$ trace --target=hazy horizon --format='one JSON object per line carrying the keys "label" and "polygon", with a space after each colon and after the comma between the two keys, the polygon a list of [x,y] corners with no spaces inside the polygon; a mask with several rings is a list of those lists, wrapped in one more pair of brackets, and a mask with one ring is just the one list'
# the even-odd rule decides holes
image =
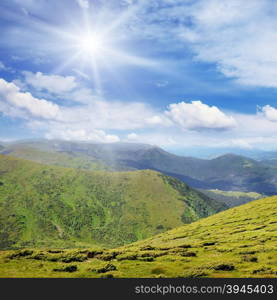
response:
{"label": "hazy horizon", "polygon": [[0,145],[10,145],[18,143],[39,142],[43,141],[47,142],[47,141],[51,142],[55,141],[60,142],[70,142],[74,143],[95,144],[100,144],[111,145],[115,144],[138,145],[143,145],[155,147],[158,147],[172,154],[179,156],[200,158],[203,159],[212,159],[224,155],[228,154],[232,154],[239,155],[259,160],[264,158],[264,155],[273,153],[277,152],[277,150],[268,151],[256,150],[251,150],[235,148],[214,148],[212,147],[208,148],[200,147],[190,148],[176,149],[169,147],[165,147],[153,144],[142,143],[136,142],[129,142],[131,141],[121,142],[122,141],[112,143],[106,142],[107,143],[101,142],[86,141],[70,140],[54,139],[36,138],[29,138],[23,139],[5,140],[7,141],[0,140]]}

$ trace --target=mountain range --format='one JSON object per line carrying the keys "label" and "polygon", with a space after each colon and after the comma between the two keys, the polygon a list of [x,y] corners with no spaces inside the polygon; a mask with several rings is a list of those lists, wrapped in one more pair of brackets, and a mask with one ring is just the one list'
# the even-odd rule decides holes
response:
{"label": "mountain range", "polygon": [[194,188],[205,189],[217,189],[225,191],[254,192],[266,195],[272,195],[277,194],[277,168],[272,155],[270,160],[259,161],[243,156],[232,154],[227,154],[211,159],[203,159],[191,157],[178,156],[170,153],[158,147],[144,144],[126,143],[100,144],[95,144],[54,140],[41,140],[37,141],[28,141],[18,142],[6,145],[1,151],[2,154],[7,154],[16,157],[27,159],[46,164],[92,170],[125,171],[151,169],[179,179]]}

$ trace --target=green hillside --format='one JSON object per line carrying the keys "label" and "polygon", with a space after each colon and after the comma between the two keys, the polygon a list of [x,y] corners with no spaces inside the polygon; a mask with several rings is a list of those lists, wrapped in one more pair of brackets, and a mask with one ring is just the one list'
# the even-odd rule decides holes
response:
{"label": "green hillside", "polygon": [[247,203],[247,202],[259,199],[266,197],[267,196],[254,192],[250,192],[230,191],[224,191],[216,189],[208,190],[203,190],[201,189],[200,191],[209,197],[227,205],[227,206],[232,207]]}
{"label": "green hillside", "polygon": [[121,245],[145,238],[164,231],[215,213],[227,207],[190,188],[185,184],[175,179],[150,170],[127,172],[84,171],[82,170],[48,166],[7,156],[0,155],[0,249],[23,247],[79,247],[92,245],[113,246]]}
{"label": "green hillside", "polygon": [[68,168],[72,168],[88,170],[92,171],[99,170],[111,170],[111,168],[106,165],[102,162],[92,157],[87,156],[83,154],[62,152],[57,151],[49,149],[47,150],[37,149],[28,145],[15,145],[0,149],[0,152],[2,149],[2,154],[13,156],[13,157],[25,159],[44,164],[64,167]]}
{"label": "green hillside", "polygon": [[272,197],[256,200],[241,206],[233,208],[193,223],[183,226],[135,243],[111,250],[103,250],[94,248],[69,250],[47,249],[39,250],[1,251],[0,262],[0,277],[130,277],[187,277],[191,278],[204,277],[277,277],[277,196]]}

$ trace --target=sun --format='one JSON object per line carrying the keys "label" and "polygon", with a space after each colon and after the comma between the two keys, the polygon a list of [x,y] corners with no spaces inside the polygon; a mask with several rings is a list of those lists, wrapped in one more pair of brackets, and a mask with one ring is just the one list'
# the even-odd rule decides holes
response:
{"label": "sun", "polygon": [[112,76],[119,82],[118,73],[114,69],[125,67],[140,67],[161,70],[160,63],[155,61],[153,58],[149,59],[133,53],[140,50],[139,47],[133,47],[133,38],[127,34],[125,23],[134,15],[135,9],[129,8],[111,22],[107,22],[111,17],[112,13],[105,9],[101,12],[95,13],[89,10],[83,10],[83,18],[80,22],[61,29],[53,28],[49,28],[56,36],[59,43],[59,47],[62,57],[61,63],[56,66],[53,72],[58,73],[62,73],[66,69],[78,70],[80,76],[87,80],[90,78],[98,91],[102,91],[101,82],[104,81],[103,74]]}
{"label": "sun", "polygon": [[78,40],[78,47],[80,52],[89,56],[94,56],[94,57],[98,56],[103,52],[105,43],[103,38],[99,35],[95,34],[86,34],[88,35],[81,36]]}

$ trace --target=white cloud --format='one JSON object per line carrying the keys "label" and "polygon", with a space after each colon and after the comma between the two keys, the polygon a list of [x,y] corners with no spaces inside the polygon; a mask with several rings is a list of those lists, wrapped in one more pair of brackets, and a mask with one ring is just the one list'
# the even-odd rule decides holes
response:
{"label": "white cloud", "polygon": [[29,13],[27,9],[23,7],[22,6],[21,10],[24,15],[29,16]]}
{"label": "white cloud", "polygon": [[55,119],[57,121],[70,124],[78,123],[92,128],[111,129],[123,130],[130,129],[143,128],[147,124],[147,120],[156,115],[155,114],[154,110],[149,106],[143,103],[133,102],[107,101],[99,97],[95,96],[91,90],[86,88],[80,87],[70,93],[62,94],[57,94],[57,96],[66,95],[70,100],[81,102],[73,106],[60,106],[50,101],[36,98],[29,93],[20,91],[20,88],[26,88],[22,82],[18,81],[11,83],[1,79],[2,102],[8,100],[9,104],[13,104],[13,108],[24,109],[36,117],[51,118]]}
{"label": "white cloud", "polygon": [[122,4],[131,5],[134,3],[134,0],[122,0],[122,2],[121,0]]}
{"label": "white cloud", "polygon": [[0,70],[5,70],[6,68],[3,62],[0,61]]}
{"label": "white cloud", "polygon": [[252,149],[253,147],[249,141],[244,139],[232,139],[230,140],[230,144],[229,146],[237,148],[248,149]]}
{"label": "white cloud", "polygon": [[205,104],[200,101],[193,101],[190,103],[182,102],[175,104],[170,104],[168,109],[165,113],[174,123],[180,126],[185,129],[230,129],[234,127],[236,123],[233,117],[228,116],[216,107],[214,106],[209,106]]}
{"label": "white cloud", "polygon": [[135,102],[120,102],[100,100],[95,100],[86,107],[87,113],[92,123],[94,123],[97,128],[116,129],[121,130],[142,128],[145,127],[146,121],[154,115],[154,110],[143,103]]}
{"label": "white cloud", "polygon": [[155,83],[157,87],[163,88],[164,87],[168,86],[169,82],[165,80],[161,80],[159,81],[158,81]]}
{"label": "white cloud", "polygon": [[[78,96],[80,90],[79,99],[72,99],[77,103],[69,106],[60,105],[40,97],[35,97],[26,91],[23,92],[15,82],[10,83],[0,78],[0,110],[4,115],[25,120],[32,131],[43,132],[47,138],[56,138],[70,140],[78,140],[100,142],[118,142],[123,131],[126,138],[122,140],[148,143],[162,146],[185,147],[193,146],[220,147],[259,148],[263,149],[273,147],[277,144],[277,109],[269,105],[260,108],[257,114],[240,114],[233,112],[226,113],[214,106],[210,106],[199,101],[171,103],[165,112],[157,112],[149,105],[142,103],[130,102],[110,101],[94,96],[91,90],[81,87],[77,87],[71,93],[73,98]],[[132,131],[137,129],[142,129],[139,134]],[[108,132],[112,129],[112,134]]]}
{"label": "white cloud", "polygon": [[[139,135],[136,141],[159,146],[185,150],[187,148],[203,149],[208,148],[223,148],[225,153],[227,148],[253,149],[270,150],[276,150],[277,140],[277,123],[268,134],[266,127],[263,124],[264,120],[256,118],[257,117],[253,115],[248,117],[253,119],[248,128],[241,128],[244,130],[230,131],[218,131],[214,134],[206,131],[186,131],[178,130],[178,128],[170,128],[162,129],[156,128]],[[258,125],[262,124],[263,129],[255,132],[255,128],[260,126]]]}
{"label": "white cloud", "polygon": [[[218,70],[227,77],[237,80],[240,84],[269,87],[277,87],[277,46],[275,42],[277,35],[277,21],[276,17],[277,9],[276,1],[270,0],[203,0],[193,1],[189,0],[145,1],[138,1],[122,0],[120,1],[112,1],[111,7],[118,7],[111,11],[105,6],[102,12],[100,8],[99,16],[108,15],[108,20],[115,18],[116,22],[112,22],[116,28],[117,35],[124,36],[141,37],[145,39],[150,38],[162,42],[161,46],[171,50],[184,48],[184,56],[186,58],[190,47],[198,60],[215,64]],[[13,34],[14,45],[25,45],[35,47],[36,53],[45,52],[45,43],[34,45],[33,41],[44,33],[39,27],[34,30],[29,30],[25,28],[18,28]],[[75,0],[80,7],[87,8],[91,2],[86,0]],[[122,12],[119,3],[129,3],[131,7]],[[47,48],[47,53],[57,54],[57,46]],[[139,60],[136,65],[149,65],[148,61]],[[119,59],[125,64],[127,59]],[[35,4],[42,1],[30,1]],[[150,66],[154,65],[150,61]]]}
{"label": "white cloud", "polygon": [[74,68],[74,69],[71,70],[74,72],[79,76],[87,80],[91,79],[90,78],[89,75],[88,75],[84,72],[80,70]]}
{"label": "white cloud", "polygon": [[277,122],[274,122],[268,119],[263,113],[259,112],[256,114],[233,114],[234,119],[235,118],[238,125],[232,132],[234,136],[238,136],[246,138],[247,137],[251,138],[251,139],[255,137],[270,137],[277,135]]}
{"label": "white cloud", "polygon": [[90,103],[99,98],[91,91],[93,90],[83,87],[78,87],[78,88],[68,93],[66,93],[58,96],[61,96],[70,100],[73,101],[86,104]]}
{"label": "white cloud", "polygon": [[261,112],[264,114],[265,118],[271,121],[277,122],[277,109],[269,105],[267,105],[261,108]]}
{"label": "white cloud", "polygon": [[154,115],[155,116],[151,116],[151,117],[146,119],[146,123],[150,125],[168,125],[169,121],[167,118],[166,120],[164,116]]}
{"label": "white cloud", "polygon": [[51,130],[46,134],[46,138],[51,139],[75,140],[78,141],[91,141],[95,142],[108,143],[118,142],[120,141],[119,136],[106,134],[103,130],[99,130],[93,129],[89,130],[81,129],[77,130],[73,130],[69,128],[55,128]]}
{"label": "white cloud", "polygon": [[[10,83],[0,78],[0,101],[3,101],[2,106],[2,112],[9,114],[13,114],[13,106],[17,115],[19,114],[21,109],[21,116],[25,115],[24,114],[47,119],[51,119],[56,118],[60,111],[59,106],[53,103],[43,99],[38,99],[34,97],[28,92],[23,93],[14,83]],[[12,107],[8,106],[7,104],[11,105]]]}
{"label": "white cloud", "polygon": [[258,136],[254,137],[250,137],[238,138],[231,139],[233,138],[225,139],[216,139],[215,143],[207,144],[209,147],[220,148],[228,148],[226,147],[245,149],[250,149],[271,150],[276,150],[277,138],[277,136]]}
{"label": "white cloud", "polygon": [[[175,145],[179,142],[183,143],[182,139],[177,138],[177,143],[175,139],[175,138],[172,137],[172,132],[171,134],[167,132],[163,131],[155,130],[154,132],[152,131],[147,132],[139,135],[132,133],[131,134],[127,136],[127,142],[133,142],[142,143],[164,147],[165,146],[171,146]],[[173,135],[176,135],[176,131],[175,134]]]}
{"label": "white cloud", "polygon": [[4,71],[12,73],[16,72],[12,69],[12,68],[7,66],[1,61],[0,62],[0,72],[1,70]]}
{"label": "white cloud", "polygon": [[[142,103],[130,102],[126,103],[117,101],[109,102],[93,95],[91,89],[82,88],[74,90],[71,95],[73,101],[84,102],[73,106],[63,106],[47,100],[34,97],[29,92],[20,90],[27,87],[19,81],[8,82],[0,78],[0,112],[12,117],[27,120],[30,129],[45,132],[48,138],[76,139],[81,140],[88,140],[100,142],[115,142],[119,140],[119,136],[107,133],[103,130],[130,130],[147,126],[146,120],[155,115],[152,108]],[[21,88],[16,84],[20,84]]]}
{"label": "white cloud", "polygon": [[165,49],[172,50],[173,46],[179,51],[182,46],[186,52],[190,49],[194,55],[194,59],[203,62],[213,63],[219,72],[241,84],[246,85],[266,87],[277,87],[277,43],[273,42],[277,39],[277,2],[270,0],[201,0],[193,1],[177,0],[153,1],[137,1],[136,15],[129,21],[131,25],[127,27],[132,29],[132,34],[140,37],[154,39],[160,41]]}
{"label": "white cloud", "polygon": [[139,140],[139,136],[135,133],[131,133],[127,135],[127,139],[131,141],[135,141]]}
{"label": "white cloud", "polygon": [[46,75],[40,72],[34,73],[28,71],[24,71],[23,73],[25,82],[34,88],[39,91],[44,90],[48,91],[48,92],[57,94],[62,93],[69,92],[76,88],[77,86],[76,78],[73,76],[48,75]]}
{"label": "white cloud", "polygon": [[193,22],[193,26],[184,30],[180,35],[186,41],[191,43],[193,51],[196,53],[196,59],[201,61],[215,63],[219,71],[223,73],[226,77],[234,78],[239,84],[268,87],[277,87],[277,44],[273,42],[277,37],[276,29],[277,25],[276,15],[277,9],[276,3],[265,0],[253,0],[249,1],[243,0],[202,0],[197,2],[191,7],[190,14]]}
{"label": "white cloud", "polygon": [[87,0],[76,0],[77,4],[82,8],[84,9],[88,9],[90,5],[89,6],[89,1]]}

